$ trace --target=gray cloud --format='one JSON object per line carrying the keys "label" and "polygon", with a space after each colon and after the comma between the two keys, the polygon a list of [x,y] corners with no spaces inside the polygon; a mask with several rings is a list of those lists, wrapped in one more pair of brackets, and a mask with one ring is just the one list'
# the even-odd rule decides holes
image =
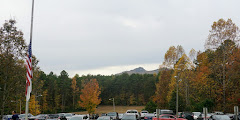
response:
{"label": "gray cloud", "polygon": [[[114,66],[136,64],[141,64],[162,63],[165,52],[172,45],[182,45],[187,52],[192,48],[199,50],[203,50],[205,40],[209,32],[212,22],[222,18],[226,19],[231,18],[239,27],[240,23],[240,18],[239,13],[240,9],[238,6],[240,2],[232,0],[227,1],[219,0],[203,0],[199,1],[187,0],[136,0],[129,1],[117,0],[92,1],[76,0],[35,0],[35,6],[33,42],[33,52],[40,60],[39,66],[46,72],[52,71],[59,71],[63,69],[72,71],[93,69],[110,66]],[[30,19],[31,7],[31,0],[2,0],[0,10],[1,18],[0,23],[2,23],[11,16],[15,18],[18,22],[17,26],[25,32],[25,37],[28,42],[29,38]]]}

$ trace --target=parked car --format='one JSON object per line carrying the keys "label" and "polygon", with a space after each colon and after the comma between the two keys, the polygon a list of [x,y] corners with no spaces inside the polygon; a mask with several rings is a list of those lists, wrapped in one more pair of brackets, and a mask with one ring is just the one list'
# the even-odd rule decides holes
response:
{"label": "parked car", "polygon": [[159,116],[159,119],[155,117],[151,120],[186,120],[188,119],[181,118],[177,118],[173,115],[167,114],[163,114]]}
{"label": "parked car", "polygon": [[45,120],[49,117],[48,116],[47,114],[38,114],[40,115],[30,117],[27,119],[32,120]]}
{"label": "parked car", "polygon": [[69,120],[89,120],[88,116],[86,115],[76,115],[72,116]]}
{"label": "parked car", "polygon": [[122,118],[122,120],[137,120],[137,115],[129,114],[125,114]]}
{"label": "parked car", "polygon": [[191,112],[183,112],[180,114],[180,118],[184,118],[188,120],[194,120],[194,116],[193,118],[194,114]]}
{"label": "parked car", "polygon": [[97,114],[93,114],[89,116],[89,119],[98,119],[99,115]]}
{"label": "parked car", "polygon": [[236,115],[228,113],[226,114],[231,120],[235,120],[234,117]]}
{"label": "parked car", "polygon": [[[17,115],[19,116],[19,120],[25,120],[25,114],[19,114],[21,115]],[[30,113],[28,113],[28,118],[34,116]]]}
{"label": "parked car", "polygon": [[59,118],[59,114],[49,114],[47,120],[57,120]]}
{"label": "parked car", "polygon": [[107,116],[107,114],[106,113],[102,113],[101,116]]}
{"label": "parked car", "polygon": [[135,115],[138,120],[142,119],[141,118],[141,117],[140,113],[136,110],[127,110],[125,114],[126,115]]}
{"label": "parked car", "polygon": [[211,120],[231,120],[229,116],[225,115],[213,115],[208,119]]}
{"label": "parked car", "polygon": [[114,120],[119,120],[119,116],[117,112],[110,112],[106,114],[108,115],[107,116],[113,117],[111,118]]}
{"label": "parked car", "polygon": [[[197,119],[198,120],[204,120],[205,117],[204,114],[200,114]],[[207,114],[206,119],[209,120],[209,119],[212,115],[211,114]]]}
{"label": "parked car", "polygon": [[151,119],[156,116],[155,115],[154,113],[147,113],[149,114],[145,114],[144,119],[145,120],[153,120]]}
{"label": "parked car", "polygon": [[160,110],[160,115],[165,114],[167,114],[174,115],[173,110],[163,109]]}
{"label": "parked car", "polygon": [[149,113],[147,112],[149,111],[144,110],[142,111],[141,112],[141,119],[144,119],[144,116]]}
{"label": "parked car", "polygon": [[58,116],[59,114],[58,120],[65,119],[66,119],[65,114],[66,113],[59,113]]}
{"label": "parked car", "polygon": [[68,120],[74,115],[71,113],[65,113],[64,116],[65,116],[67,120]]}
{"label": "parked car", "polygon": [[224,115],[224,113],[220,111],[215,111],[214,114],[217,115]]}
{"label": "parked car", "polygon": [[2,119],[3,120],[10,120],[12,117],[12,115],[4,115]]}
{"label": "parked car", "polygon": [[99,116],[97,120],[112,120],[114,119],[110,116],[101,116],[100,118]]}
{"label": "parked car", "polygon": [[193,112],[192,111],[194,120],[197,120],[198,116],[202,113],[200,112]]}
{"label": "parked car", "polygon": [[125,114],[118,114],[119,116],[119,120],[121,120],[124,115]]}

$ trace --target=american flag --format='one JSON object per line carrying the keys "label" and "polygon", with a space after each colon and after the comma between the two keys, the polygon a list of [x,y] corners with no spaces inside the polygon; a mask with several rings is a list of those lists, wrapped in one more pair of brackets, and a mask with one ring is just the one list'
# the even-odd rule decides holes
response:
{"label": "american flag", "polygon": [[26,91],[25,96],[26,94],[26,99],[28,102],[30,98],[30,94],[32,90],[32,81],[31,80],[33,76],[32,67],[32,53],[31,44],[31,40],[30,43],[28,47],[28,50],[26,62],[27,73],[26,78]]}

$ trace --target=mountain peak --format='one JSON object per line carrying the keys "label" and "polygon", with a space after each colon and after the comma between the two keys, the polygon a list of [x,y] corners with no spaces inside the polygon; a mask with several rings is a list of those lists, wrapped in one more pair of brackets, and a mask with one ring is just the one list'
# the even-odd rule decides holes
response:
{"label": "mountain peak", "polygon": [[146,72],[146,70],[142,67],[137,67],[139,68],[136,68],[133,70],[130,71],[141,72]]}
{"label": "mountain peak", "polygon": [[152,74],[156,73],[156,75],[159,71],[159,69],[154,70],[150,71],[146,71],[143,67],[139,67],[132,70],[128,71],[126,71],[123,72],[118,74],[117,75],[123,74],[122,73],[126,73],[130,75],[133,74]]}

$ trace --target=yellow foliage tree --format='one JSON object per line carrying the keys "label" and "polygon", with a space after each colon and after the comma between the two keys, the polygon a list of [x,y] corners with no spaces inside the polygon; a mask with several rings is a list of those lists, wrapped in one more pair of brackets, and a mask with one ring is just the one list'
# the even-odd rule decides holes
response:
{"label": "yellow foliage tree", "polygon": [[73,103],[73,107],[75,110],[75,99],[77,92],[78,94],[79,88],[77,87],[77,83],[76,80],[78,76],[79,75],[75,75],[72,79],[72,83],[71,87],[72,89]]}
{"label": "yellow foliage tree", "polygon": [[35,95],[31,95],[30,101],[29,104],[29,112],[34,115],[37,115],[41,113],[40,108],[40,106],[37,100],[36,99]]}
{"label": "yellow foliage tree", "polygon": [[48,109],[48,105],[47,101],[48,91],[46,90],[44,91],[43,92],[43,103],[42,108],[43,112],[46,112]]}
{"label": "yellow foliage tree", "polygon": [[85,87],[81,90],[82,94],[80,95],[80,99],[79,103],[81,107],[85,108],[88,112],[90,114],[95,112],[97,105],[99,105],[101,102],[101,98],[99,98],[99,96],[101,92],[101,90],[98,83],[96,79],[91,79],[91,80],[83,84],[83,87]]}
{"label": "yellow foliage tree", "polygon": [[[185,96],[186,96],[185,99],[187,105],[189,105],[189,80],[190,72],[189,72],[193,67],[194,69],[194,66],[189,57],[185,54],[182,55],[182,56],[175,65],[174,68],[174,73],[172,74],[171,81],[169,85],[169,89],[167,99],[169,102],[171,99],[171,95],[174,90],[175,90],[177,82],[177,79],[179,82],[179,86],[181,86],[179,90],[179,94],[181,94]],[[179,81],[181,79],[182,82]]]}

